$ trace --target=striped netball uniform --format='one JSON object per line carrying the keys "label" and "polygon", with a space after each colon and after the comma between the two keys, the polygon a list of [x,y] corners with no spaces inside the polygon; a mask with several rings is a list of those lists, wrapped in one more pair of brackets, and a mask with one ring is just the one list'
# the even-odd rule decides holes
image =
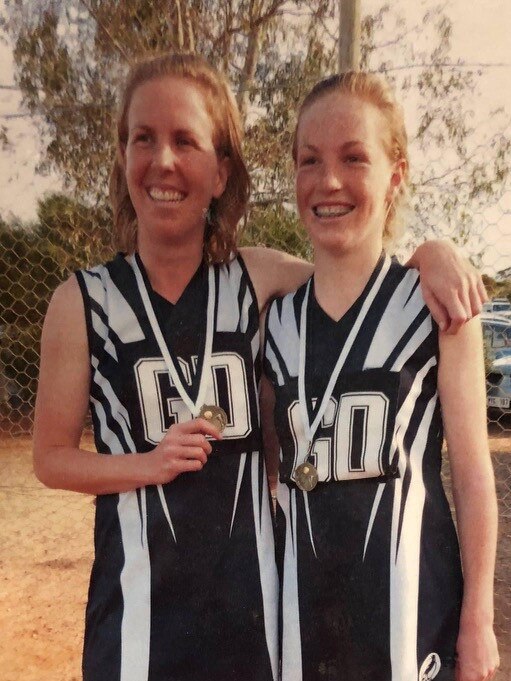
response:
{"label": "striped netball uniform", "polygon": [[[254,291],[243,262],[239,258],[224,266],[200,267],[175,306],[152,291],[141,261],[137,259],[162,333],[187,392],[195,399],[204,360],[208,296],[214,283],[212,344],[204,403],[220,405],[229,417],[222,441],[213,442],[213,451],[201,472],[181,474],[171,483],[97,497],[95,529],[95,555],[87,607],[83,665],[84,681],[184,681],[275,680],[277,676],[277,583],[270,504],[261,448],[257,394],[260,369],[257,358],[259,348],[258,311]],[[172,424],[192,417],[169,374],[143,304],[132,265],[120,255],[110,263],[77,274],[84,301],[91,365],[91,407],[97,451],[110,455],[153,450]]]}
{"label": "striped netball uniform", "polygon": [[[272,303],[267,316],[265,366],[276,391],[275,421],[281,445],[277,519],[277,541],[282,571],[282,681],[420,681],[452,679],[462,591],[462,579],[457,537],[440,478],[442,426],[437,390],[438,334],[422,298],[417,273],[382,255],[363,293],[340,321],[335,322],[318,306],[311,283]],[[308,453],[320,480],[310,493],[299,490],[294,481],[294,471]],[[304,421],[313,420],[328,387],[333,390],[308,450]],[[300,410],[298,379],[301,353],[304,358],[306,418]],[[339,358],[341,368],[336,380],[330,378]]]}

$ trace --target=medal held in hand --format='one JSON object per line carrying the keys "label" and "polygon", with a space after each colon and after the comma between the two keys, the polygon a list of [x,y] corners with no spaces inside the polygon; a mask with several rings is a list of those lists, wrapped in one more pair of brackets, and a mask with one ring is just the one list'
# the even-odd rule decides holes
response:
{"label": "medal held in hand", "polygon": [[318,472],[314,466],[306,460],[305,462],[296,467],[293,474],[294,480],[298,488],[303,491],[308,492],[312,491],[316,486],[318,482]]}
{"label": "medal held in hand", "polygon": [[226,412],[220,407],[215,405],[203,405],[200,410],[199,418],[203,418],[208,421],[221,432],[225,429],[228,420]]}

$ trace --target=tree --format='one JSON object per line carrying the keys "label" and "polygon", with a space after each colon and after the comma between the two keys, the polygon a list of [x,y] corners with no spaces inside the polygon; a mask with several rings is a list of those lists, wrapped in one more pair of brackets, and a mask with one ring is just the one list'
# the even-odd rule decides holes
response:
{"label": "tree", "polygon": [[[364,20],[365,49],[363,66],[386,73],[394,82],[403,102],[416,97],[416,125],[409,127],[410,148],[414,164],[411,191],[415,220],[413,236],[448,235],[462,245],[468,245],[477,265],[484,244],[481,239],[481,227],[477,221],[488,205],[495,204],[504,192],[509,175],[511,143],[507,132],[510,118],[501,111],[489,111],[487,117],[479,122],[474,119],[474,104],[478,95],[477,82],[484,69],[484,65],[468,67],[461,62],[452,63],[449,58],[453,26],[442,5],[432,3],[416,25],[408,25],[386,5],[374,16]],[[381,62],[381,33],[384,26],[386,34],[392,36],[385,47],[393,49],[385,60]]]}
{"label": "tree", "polygon": [[[227,0],[195,1],[133,0],[41,0],[37,3],[23,3],[13,0],[7,2],[4,28],[15,42],[16,76],[29,111],[37,118],[47,148],[41,170],[56,169],[62,174],[67,186],[78,198],[107,216],[107,178],[113,155],[111,134],[115,112],[116,91],[130,61],[144,54],[173,49],[195,49],[228,73],[247,124],[246,155],[254,182],[253,209],[260,217],[270,210],[268,224],[273,225],[274,207],[293,203],[292,169],[289,151],[297,105],[317,78],[336,70],[338,25],[335,0]],[[412,235],[445,231],[462,244],[474,238],[474,214],[501,192],[509,173],[510,142],[501,131],[504,122],[495,111],[485,139],[471,123],[471,100],[475,95],[478,71],[448,62],[452,26],[441,6],[430,5],[416,25],[404,22],[399,7],[384,5],[373,15],[362,19],[362,67],[388,74],[405,100],[416,99],[417,123],[409,130],[417,167],[411,189],[414,214]],[[270,230],[264,241],[278,243],[277,235]]]}

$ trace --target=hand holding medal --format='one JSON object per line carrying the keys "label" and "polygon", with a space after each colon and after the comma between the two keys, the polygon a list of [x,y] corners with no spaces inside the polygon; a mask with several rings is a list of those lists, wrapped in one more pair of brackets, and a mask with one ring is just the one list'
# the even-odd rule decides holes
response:
{"label": "hand holding medal", "polygon": [[203,405],[200,410],[199,418],[203,418],[209,422],[221,433],[223,432],[226,426],[228,421],[226,412],[220,407],[215,405]]}

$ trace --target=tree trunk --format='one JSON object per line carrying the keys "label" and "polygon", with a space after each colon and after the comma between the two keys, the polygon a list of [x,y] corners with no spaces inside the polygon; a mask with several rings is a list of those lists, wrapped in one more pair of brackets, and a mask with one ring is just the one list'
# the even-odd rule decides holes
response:
{"label": "tree trunk", "polygon": [[253,81],[258,60],[260,44],[260,25],[256,25],[251,27],[248,38],[248,42],[243,69],[240,81],[239,88],[237,95],[237,100],[242,119],[245,120],[248,108],[249,98],[249,91]]}

